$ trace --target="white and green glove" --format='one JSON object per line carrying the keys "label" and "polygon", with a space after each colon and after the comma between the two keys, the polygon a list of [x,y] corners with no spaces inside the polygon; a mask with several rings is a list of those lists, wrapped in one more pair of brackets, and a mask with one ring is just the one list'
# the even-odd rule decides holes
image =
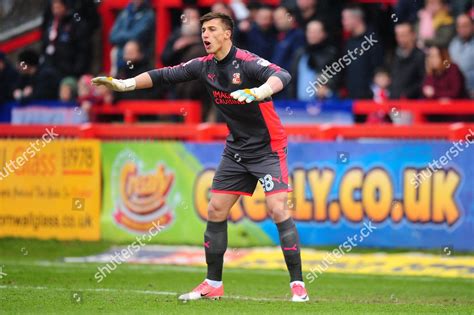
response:
{"label": "white and green glove", "polygon": [[136,82],[134,78],[127,79],[125,80],[115,79],[111,77],[107,77],[101,76],[103,77],[96,77],[92,79],[92,83],[97,86],[103,85],[104,86],[114,91],[121,92],[123,92],[135,90],[136,86]]}
{"label": "white and green glove", "polygon": [[244,102],[250,103],[254,101],[259,101],[263,100],[268,97],[270,97],[273,93],[273,92],[269,84],[266,83],[261,86],[257,88],[239,90],[235,91],[229,95],[240,102],[246,101]]}

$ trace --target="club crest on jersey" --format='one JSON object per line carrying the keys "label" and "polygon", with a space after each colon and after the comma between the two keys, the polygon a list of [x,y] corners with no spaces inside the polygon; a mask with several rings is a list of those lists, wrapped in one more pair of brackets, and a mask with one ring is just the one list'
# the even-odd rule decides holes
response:
{"label": "club crest on jersey", "polygon": [[242,83],[241,80],[240,73],[234,73],[233,75],[232,84],[238,85]]}

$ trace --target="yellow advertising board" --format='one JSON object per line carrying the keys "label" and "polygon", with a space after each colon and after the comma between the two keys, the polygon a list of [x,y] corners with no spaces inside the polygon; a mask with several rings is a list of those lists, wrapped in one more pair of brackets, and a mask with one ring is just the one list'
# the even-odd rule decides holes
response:
{"label": "yellow advertising board", "polygon": [[67,240],[100,240],[100,204],[101,190],[100,155],[100,142],[96,140],[72,140],[54,139],[54,130],[45,128],[45,134],[40,139],[20,140],[0,140],[0,237],[14,237]]}

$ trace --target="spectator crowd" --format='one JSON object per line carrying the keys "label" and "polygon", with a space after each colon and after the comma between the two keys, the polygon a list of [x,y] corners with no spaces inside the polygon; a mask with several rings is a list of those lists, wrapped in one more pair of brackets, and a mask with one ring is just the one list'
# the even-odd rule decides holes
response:
{"label": "spectator crowd", "polygon": [[[236,46],[250,51],[288,70],[293,78],[289,87],[275,97],[279,99],[296,99],[306,101],[317,99],[370,99],[381,102],[391,99],[459,99],[474,98],[474,13],[471,0],[428,0],[422,1],[400,0],[393,6],[380,3],[363,4],[340,0],[283,0],[276,8],[258,1],[216,1],[211,8],[199,8],[192,4],[183,8],[162,52],[154,52],[156,15],[149,0],[130,0],[128,5],[117,15],[108,39],[113,47],[110,54],[111,72],[106,74],[122,78],[128,78],[153,68],[157,57],[164,66],[172,66],[206,54],[201,42],[199,17],[208,10],[230,14],[236,22],[233,37]],[[91,107],[126,99],[194,99],[203,101],[203,120],[217,120],[199,81],[123,94],[113,94],[105,89],[90,85],[93,52],[99,50],[93,39],[101,24],[97,0],[49,0],[43,15],[41,45],[41,51],[26,49],[18,55],[16,68],[0,51],[0,104],[13,100],[22,104],[39,99],[75,102],[87,113]],[[376,121],[385,118],[374,116],[367,119]]]}

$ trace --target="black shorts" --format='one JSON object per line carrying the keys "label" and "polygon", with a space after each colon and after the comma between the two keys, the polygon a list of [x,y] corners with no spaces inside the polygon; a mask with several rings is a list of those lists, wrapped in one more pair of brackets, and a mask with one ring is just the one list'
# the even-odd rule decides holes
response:
{"label": "black shorts", "polygon": [[216,193],[221,193],[245,195],[252,195],[256,187],[257,182],[260,182],[266,195],[281,192],[287,192],[292,191],[288,183],[287,150],[286,148],[262,156],[247,158],[242,157],[238,154],[234,154],[225,147],[222,159],[214,176],[211,192]]}

